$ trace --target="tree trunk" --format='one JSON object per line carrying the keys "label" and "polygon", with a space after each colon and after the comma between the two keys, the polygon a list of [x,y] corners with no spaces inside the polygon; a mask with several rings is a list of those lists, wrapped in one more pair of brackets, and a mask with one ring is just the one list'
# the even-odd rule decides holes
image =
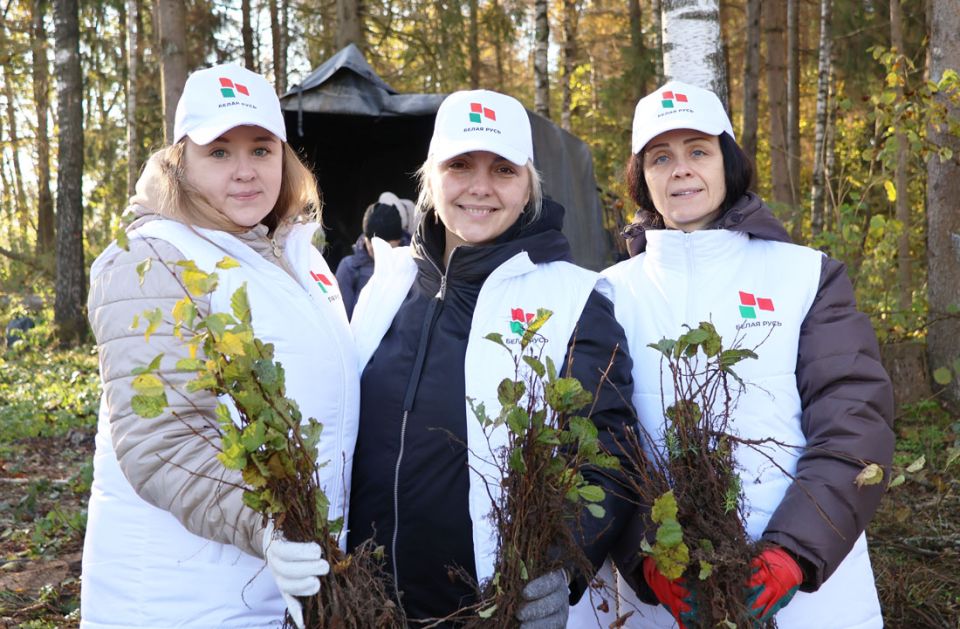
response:
{"label": "tree trunk", "polygon": [[663,54],[664,56],[663,44],[662,5],[661,0],[651,0],[651,12],[653,20],[652,30],[654,39],[654,49],[656,54],[654,55],[655,65],[656,83],[658,87],[664,83],[664,77]]}
{"label": "tree trunk", "polygon": [[469,0],[469,55],[470,89],[478,89],[480,86],[480,60],[478,0]]}
{"label": "tree trunk", "polygon": [[535,28],[534,64],[534,75],[535,93],[534,102],[535,112],[550,119],[549,78],[548,54],[549,46],[549,35],[548,0],[534,0]]}
{"label": "tree trunk", "polygon": [[811,197],[811,235],[814,239],[822,233],[824,224],[825,174],[825,166],[828,149],[826,141],[827,133],[827,116],[829,105],[830,86],[832,79],[832,61],[831,57],[832,43],[831,24],[832,0],[821,0],[819,59],[817,98],[815,125],[815,142]]}
{"label": "tree trunk", "polygon": [[802,242],[802,211],[799,198],[801,149],[800,142],[799,54],[798,27],[799,0],[787,0],[787,34],[786,41],[787,63],[786,99],[787,109],[787,128],[786,141],[787,172],[789,185],[790,213],[793,218],[792,225],[792,237],[795,242]]}
{"label": "tree trunk", "polygon": [[55,300],[55,321],[61,346],[69,346],[85,340],[87,327],[84,312],[86,293],[85,266],[83,250],[83,219],[82,186],[83,162],[82,94],[83,88],[79,44],[79,9],[77,0],[54,0],[55,31],[55,63],[58,80],[58,113],[59,131],[57,193],[57,234]]}
{"label": "tree trunk", "polygon": [[282,58],[285,47],[284,34],[282,31],[282,22],[278,0],[269,0],[269,6],[271,29],[271,41],[273,68],[275,88],[279,96],[285,92],[284,81],[284,64]]}
{"label": "tree trunk", "polygon": [[34,0],[32,7],[32,68],[34,100],[37,113],[36,145],[37,159],[37,182],[38,190],[37,209],[38,213],[36,249],[38,256],[53,251],[55,235],[53,201],[50,189],[50,147],[48,122],[49,100],[49,68],[47,54],[47,35],[45,31],[44,20],[47,8],[47,0]]}
{"label": "tree trunk", "polygon": [[[898,299],[899,309],[906,314],[912,308],[912,275],[910,245],[911,222],[908,183],[908,154],[909,148],[906,135],[899,131],[895,134],[897,150],[897,163],[894,176],[896,217],[901,225],[901,231],[898,237],[897,261],[898,267]],[[890,0],[891,44],[898,55],[906,55],[903,34],[901,0]],[[903,102],[904,96],[903,86],[898,84],[896,88],[897,102]]]}
{"label": "tree trunk", "polygon": [[[645,95],[651,88],[648,84],[651,74],[646,58],[643,33],[642,14],[640,0],[629,0],[630,44],[630,58],[628,64],[628,68],[630,80],[628,85],[632,88],[632,101],[636,102]],[[595,69],[591,66],[591,70]]]}
{"label": "tree trunk", "polygon": [[573,87],[572,82],[577,63],[577,44],[578,18],[580,8],[578,0],[563,0],[563,30],[564,34],[563,57],[563,76],[562,81],[561,128],[568,131],[572,131],[572,101]]}
{"label": "tree trunk", "polygon": [[676,79],[711,90],[719,97],[725,108],[729,111],[729,102],[720,26],[719,0],[662,0],[663,49],[664,73],[667,81]]}
{"label": "tree trunk", "polygon": [[505,77],[503,59],[504,25],[506,18],[500,5],[499,0],[491,0],[491,12],[494,17],[494,26],[492,34],[494,49],[496,72],[496,87],[498,91],[503,91]]}
{"label": "tree trunk", "polygon": [[12,72],[9,64],[4,70],[4,88],[7,104],[6,110],[9,130],[9,144],[11,148],[11,164],[13,169],[14,197],[15,201],[14,206],[19,226],[18,245],[15,249],[22,250],[26,248],[29,221],[26,195],[20,161],[20,140],[18,131],[14,89]]}
{"label": "tree trunk", "polygon": [[[945,127],[930,130],[930,140],[935,144],[952,150],[952,157],[946,160],[935,154],[927,163],[928,182],[927,186],[928,292],[930,323],[927,336],[929,364],[932,369],[953,365],[960,357],[960,317],[955,313],[960,304],[960,214],[957,210],[957,201],[960,197],[960,137],[950,134]],[[956,0],[932,0],[930,8],[930,80],[938,82],[946,70],[960,68],[960,11],[957,11]],[[955,369],[953,379],[945,391],[945,397],[955,411],[960,409],[960,374]],[[948,116],[954,120],[960,119],[960,106],[949,100],[946,94],[940,91],[935,98],[948,109]]]}
{"label": "tree trunk", "polygon": [[[757,143],[760,70],[760,45],[761,33],[760,26],[761,4],[760,0],[747,0],[746,11],[746,39],[744,65],[742,118],[740,144],[752,163],[756,163]],[[751,185],[755,185],[756,173],[754,173],[754,181]]]}
{"label": "tree trunk", "polygon": [[781,2],[766,2],[762,14],[767,48],[766,63],[769,130],[769,144],[772,197],[775,210],[782,209],[790,204],[791,199],[787,157],[786,67],[785,28],[786,22],[785,5]]}
{"label": "tree trunk", "polygon": [[132,196],[135,190],[135,186],[139,173],[141,159],[139,147],[140,141],[136,116],[140,51],[140,21],[138,17],[140,10],[139,0],[126,0],[127,25],[126,36],[127,59],[126,104],[126,123],[128,162],[127,169],[127,196]]}
{"label": "tree trunk", "polygon": [[337,0],[337,46],[338,50],[353,42],[363,52],[365,46],[362,17],[362,11],[361,0]]}
{"label": "tree trunk", "polygon": [[288,64],[287,49],[290,41],[289,20],[289,0],[281,0],[280,7],[280,49],[278,57],[279,66],[277,83],[278,87],[278,93],[281,95],[287,91],[287,74]]}
{"label": "tree trunk", "polygon": [[176,108],[186,80],[185,9],[184,0],[158,0],[157,7],[158,11],[157,20],[159,27],[162,94],[164,117],[164,136],[165,144],[171,143],[174,131]]}
{"label": "tree trunk", "polygon": [[255,66],[253,36],[253,30],[251,20],[251,0],[241,0],[241,37],[243,45],[243,49],[244,67],[252,71],[256,71]]}

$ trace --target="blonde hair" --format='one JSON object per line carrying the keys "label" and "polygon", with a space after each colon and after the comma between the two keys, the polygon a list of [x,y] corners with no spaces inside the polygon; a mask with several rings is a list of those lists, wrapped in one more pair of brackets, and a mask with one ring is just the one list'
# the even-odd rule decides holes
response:
{"label": "blonde hair", "polygon": [[[436,194],[434,180],[442,163],[437,161],[431,154],[417,172],[416,175],[419,182],[419,189],[416,207],[417,214],[424,212],[435,206]],[[540,174],[535,167],[531,159],[524,167],[529,176],[529,184],[530,188],[529,199],[523,213],[525,222],[529,224],[538,219],[542,209],[542,180]]]}
{"label": "blonde hair", "polygon": [[[185,138],[158,151],[149,159],[155,162],[160,171],[152,184],[156,193],[157,213],[185,224],[233,233],[244,232],[247,228],[236,224],[206,200],[185,178]],[[319,221],[321,216],[322,204],[316,180],[311,170],[304,165],[289,144],[282,142],[282,169],[280,189],[277,200],[273,208],[261,222],[267,226],[271,234],[282,221],[300,218]]]}

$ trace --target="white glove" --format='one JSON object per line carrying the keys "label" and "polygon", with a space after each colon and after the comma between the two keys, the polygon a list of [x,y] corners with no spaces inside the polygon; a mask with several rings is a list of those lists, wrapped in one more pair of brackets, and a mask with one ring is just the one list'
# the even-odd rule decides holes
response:
{"label": "white glove", "polygon": [[561,568],[532,579],[522,590],[523,601],[515,615],[521,623],[521,629],[564,629],[567,625],[569,610],[569,580],[565,570]]}
{"label": "white glove", "polygon": [[320,591],[320,577],[329,573],[329,563],[323,559],[321,547],[315,542],[298,543],[286,540],[280,532],[274,530],[273,521],[268,521],[263,534],[263,554],[268,567],[273,576],[286,604],[288,612],[296,626],[300,629],[304,627],[302,607],[296,596],[311,596]]}

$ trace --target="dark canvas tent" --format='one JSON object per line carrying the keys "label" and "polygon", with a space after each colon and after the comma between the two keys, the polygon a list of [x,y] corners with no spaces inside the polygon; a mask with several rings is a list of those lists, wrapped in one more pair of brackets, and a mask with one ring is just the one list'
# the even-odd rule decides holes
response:
{"label": "dark canvas tent", "polygon": [[[362,211],[386,189],[404,198],[416,199],[416,182],[413,175],[425,159],[436,113],[444,94],[399,94],[377,75],[356,47],[350,44],[317,68],[297,86],[281,98],[290,144],[303,154],[316,171],[324,199],[324,223],[327,229],[330,261],[333,265],[344,255],[360,233]],[[571,243],[577,263],[598,270],[610,262],[610,241],[602,226],[602,212],[589,149],[582,141],[535,113],[529,112],[533,133],[536,166],[543,176],[545,194],[566,207],[565,232]]]}

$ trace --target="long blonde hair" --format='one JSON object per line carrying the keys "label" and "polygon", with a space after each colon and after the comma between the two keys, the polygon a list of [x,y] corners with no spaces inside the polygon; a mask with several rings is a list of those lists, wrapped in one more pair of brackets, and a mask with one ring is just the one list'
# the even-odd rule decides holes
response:
{"label": "long blonde hair", "polygon": [[[187,182],[185,174],[185,138],[178,142],[159,150],[150,158],[158,165],[159,173],[154,182],[157,206],[155,210],[162,215],[185,224],[235,233],[249,229],[238,225],[213,206],[192,186]],[[282,166],[281,183],[278,198],[273,208],[262,221],[272,233],[282,221],[300,218],[319,221],[321,217],[322,204],[316,180],[311,170],[304,165],[289,144],[282,142]]]}

